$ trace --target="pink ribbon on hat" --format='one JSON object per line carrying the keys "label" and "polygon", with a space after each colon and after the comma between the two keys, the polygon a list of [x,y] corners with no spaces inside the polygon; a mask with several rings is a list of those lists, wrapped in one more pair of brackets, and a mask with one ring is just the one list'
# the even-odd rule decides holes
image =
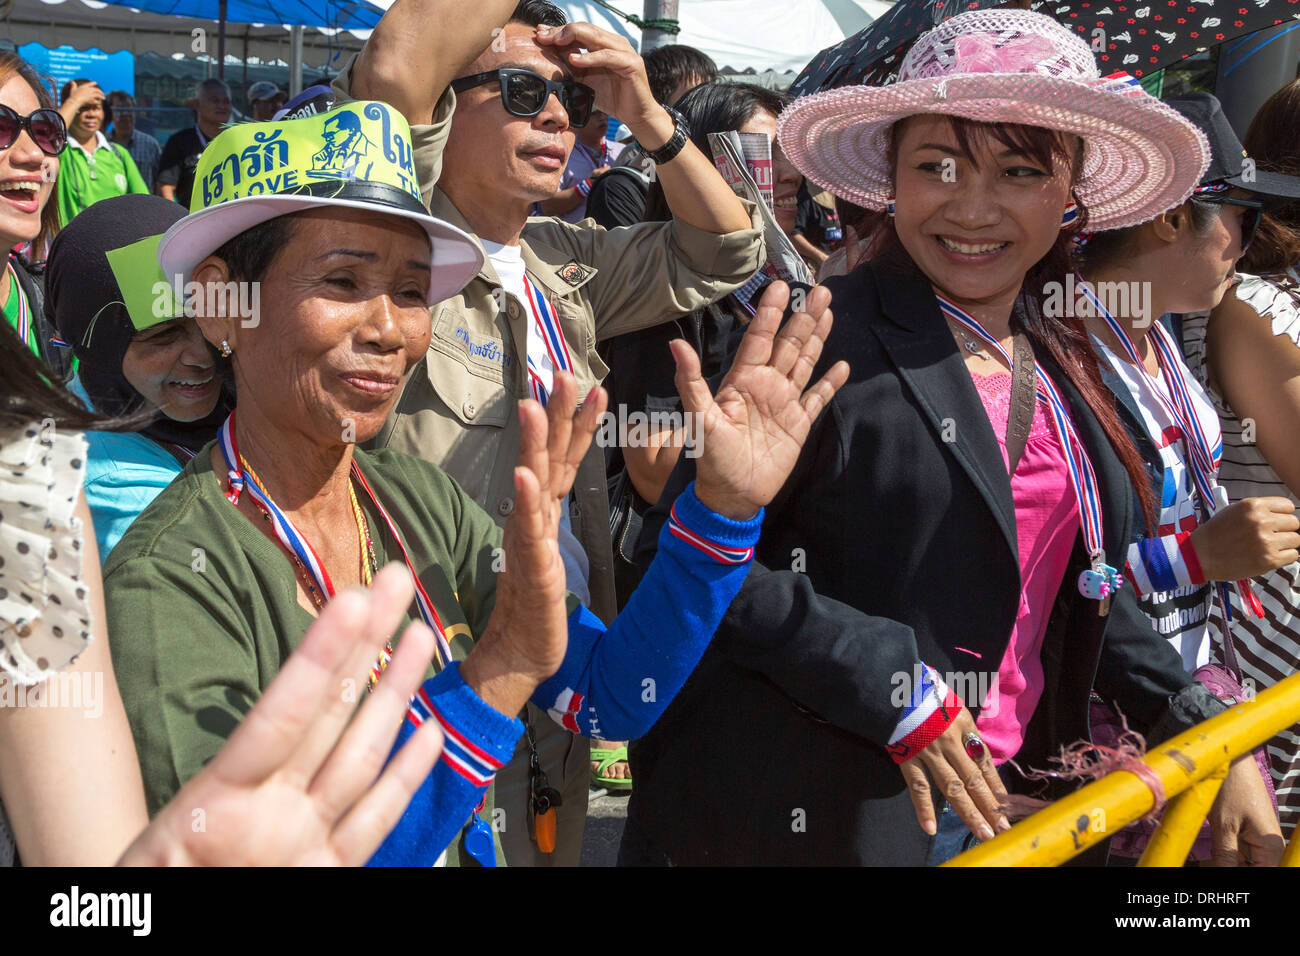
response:
{"label": "pink ribbon on hat", "polygon": [[1049,40],[1035,36],[1029,36],[1009,42],[1000,47],[996,46],[993,37],[987,34],[969,34],[956,37],[954,41],[955,73],[1017,73],[1032,72],[1038,64],[1055,56],[1057,52],[1056,48]]}

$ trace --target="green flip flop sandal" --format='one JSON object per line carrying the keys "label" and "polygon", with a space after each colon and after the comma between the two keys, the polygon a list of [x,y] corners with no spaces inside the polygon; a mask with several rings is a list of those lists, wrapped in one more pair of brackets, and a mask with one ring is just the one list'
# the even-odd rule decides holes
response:
{"label": "green flip flop sandal", "polygon": [[627,747],[607,748],[591,746],[591,761],[599,761],[597,770],[590,771],[591,785],[608,790],[631,790],[633,783],[631,777],[619,778],[608,777],[604,775],[613,764],[628,759]]}

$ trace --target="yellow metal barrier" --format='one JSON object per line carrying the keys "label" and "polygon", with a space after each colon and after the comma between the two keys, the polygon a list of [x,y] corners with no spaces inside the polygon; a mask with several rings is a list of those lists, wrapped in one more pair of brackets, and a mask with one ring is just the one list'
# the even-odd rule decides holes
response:
{"label": "yellow metal barrier", "polygon": [[[1182,866],[1232,760],[1257,748],[1284,729],[1300,722],[1300,674],[1296,674],[1220,715],[1198,725],[1149,752],[1144,761],[1160,779],[1168,801],[1161,823],[1139,864],[1143,866]],[[1135,773],[1116,771],[1032,815],[1009,830],[947,862],[946,866],[1057,866],[1147,814],[1155,803],[1151,792]],[[1288,845],[1281,864],[1300,867],[1299,837]]]}

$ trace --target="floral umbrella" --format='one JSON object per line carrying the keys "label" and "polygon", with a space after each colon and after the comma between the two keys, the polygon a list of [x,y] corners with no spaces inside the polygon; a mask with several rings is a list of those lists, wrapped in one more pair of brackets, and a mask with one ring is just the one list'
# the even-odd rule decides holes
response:
{"label": "floral umbrella", "polygon": [[1300,21],[1300,0],[1123,0],[1040,0],[1033,9],[1049,14],[1076,31],[1095,49],[1103,73],[1121,70],[1139,78],[1222,43],[1293,20]]}
{"label": "floral umbrella", "polygon": [[[1071,0],[1037,0],[1032,9],[1052,16],[1081,35],[1095,50],[1103,74],[1121,70],[1139,78],[1224,42],[1294,20],[1300,25],[1300,0]],[[879,85],[892,82],[905,54],[917,36],[951,16],[969,10],[999,6],[995,0],[902,0],[889,13],[852,37],[819,53],[804,69],[789,89],[796,96],[853,84]]]}

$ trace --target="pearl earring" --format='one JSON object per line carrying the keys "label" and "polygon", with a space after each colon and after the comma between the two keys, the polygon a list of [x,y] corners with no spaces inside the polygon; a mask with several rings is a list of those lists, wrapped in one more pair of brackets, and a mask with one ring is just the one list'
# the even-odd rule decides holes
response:
{"label": "pearl earring", "polygon": [[220,353],[222,357],[227,357],[231,355],[232,351],[227,341],[223,339],[221,343]]}

